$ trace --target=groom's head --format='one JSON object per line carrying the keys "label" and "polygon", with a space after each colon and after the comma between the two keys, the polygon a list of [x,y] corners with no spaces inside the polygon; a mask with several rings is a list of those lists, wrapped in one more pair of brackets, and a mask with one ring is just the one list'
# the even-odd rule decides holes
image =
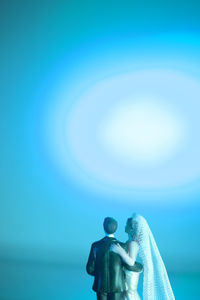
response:
{"label": "groom's head", "polygon": [[116,220],[110,217],[106,217],[104,220],[103,227],[104,225],[104,229],[107,234],[113,234],[117,229],[118,224]]}

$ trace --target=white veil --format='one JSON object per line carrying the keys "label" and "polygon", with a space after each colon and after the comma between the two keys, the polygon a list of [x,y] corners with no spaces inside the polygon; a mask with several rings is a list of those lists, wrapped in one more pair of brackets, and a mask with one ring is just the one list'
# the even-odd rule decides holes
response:
{"label": "white veil", "polygon": [[165,266],[161,257],[157,246],[152,233],[145,219],[141,215],[134,214],[131,219],[136,226],[133,226],[136,228],[135,233],[135,237],[139,244],[139,257],[141,258],[144,269],[143,290],[143,300],[175,300],[175,299],[169,280]]}

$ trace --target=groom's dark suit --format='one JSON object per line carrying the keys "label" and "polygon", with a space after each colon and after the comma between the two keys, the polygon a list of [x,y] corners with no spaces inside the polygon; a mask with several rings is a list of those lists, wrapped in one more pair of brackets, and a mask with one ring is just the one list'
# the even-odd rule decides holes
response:
{"label": "groom's dark suit", "polygon": [[115,300],[121,300],[125,299],[124,293],[126,289],[125,284],[125,273],[123,261],[119,255],[109,250],[112,243],[118,243],[124,248],[124,244],[119,242],[113,237],[107,237],[107,236],[102,239],[92,244],[90,254],[88,260],[86,269],[89,274],[94,276],[94,280],[93,289],[97,294],[97,299],[106,300],[110,299]]}

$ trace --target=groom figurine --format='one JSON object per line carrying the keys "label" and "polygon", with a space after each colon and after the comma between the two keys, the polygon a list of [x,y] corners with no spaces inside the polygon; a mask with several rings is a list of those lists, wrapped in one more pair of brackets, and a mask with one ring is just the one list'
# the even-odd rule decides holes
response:
{"label": "groom figurine", "polygon": [[117,221],[112,218],[108,217],[104,219],[103,225],[106,236],[102,239],[92,244],[88,260],[86,269],[88,274],[94,276],[94,280],[93,289],[97,294],[97,300],[124,300],[126,288],[125,283],[125,275],[124,264],[120,256],[114,252],[110,251],[111,244],[119,244],[124,248],[124,244],[119,242],[115,239],[114,234],[118,227]]}

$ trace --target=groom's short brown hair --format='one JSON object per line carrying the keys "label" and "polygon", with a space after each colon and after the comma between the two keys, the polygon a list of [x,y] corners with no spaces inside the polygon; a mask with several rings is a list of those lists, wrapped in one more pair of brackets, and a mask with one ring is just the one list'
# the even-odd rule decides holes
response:
{"label": "groom's short brown hair", "polygon": [[103,227],[104,225],[104,229],[107,234],[113,234],[117,229],[118,224],[116,220],[110,217],[106,217],[104,220]]}

